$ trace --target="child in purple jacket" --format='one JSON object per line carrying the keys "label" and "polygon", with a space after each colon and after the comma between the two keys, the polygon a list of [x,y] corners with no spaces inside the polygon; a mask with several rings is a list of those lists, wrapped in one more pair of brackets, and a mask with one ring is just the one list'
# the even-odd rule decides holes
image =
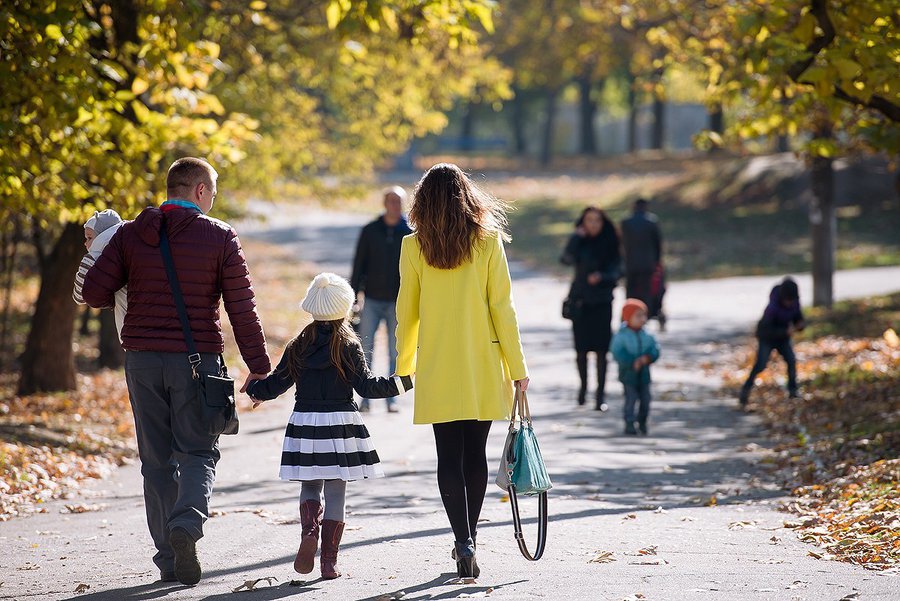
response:
{"label": "child in purple jacket", "polygon": [[798,394],[796,378],[796,360],[791,343],[791,337],[794,332],[804,329],[805,323],[800,304],[798,286],[792,278],[786,277],[771,290],[768,304],[757,326],[758,351],[755,363],[741,390],[739,398],[741,407],[746,407],[752,387],[758,374],[766,368],[772,350],[776,350],[783,358],[787,364],[788,380],[788,393],[790,398],[796,398]]}

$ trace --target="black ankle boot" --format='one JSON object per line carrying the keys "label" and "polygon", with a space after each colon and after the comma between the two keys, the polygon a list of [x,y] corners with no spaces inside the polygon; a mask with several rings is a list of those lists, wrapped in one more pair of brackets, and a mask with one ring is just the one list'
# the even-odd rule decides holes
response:
{"label": "black ankle boot", "polygon": [[586,388],[581,388],[579,391],[577,399],[577,403],[580,407],[581,406],[585,405],[586,401]]}
{"label": "black ankle boot", "polygon": [[[475,578],[478,578],[480,575],[480,569],[478,565],[476,560],[473,566],[473,573]],[[477,550],[477,534],[473,534],[472,539],[473,543],[473,547]],[[457,560],[457,554],[455,545],[451,552],[452,559]]]}
{"label": "black ankle boot", "polygon": [[464,541],[455,541],[455,545],[457,568],[458,578],[476,578],[475,569],[476,565],[475,560],[475,545],[471,538]]}

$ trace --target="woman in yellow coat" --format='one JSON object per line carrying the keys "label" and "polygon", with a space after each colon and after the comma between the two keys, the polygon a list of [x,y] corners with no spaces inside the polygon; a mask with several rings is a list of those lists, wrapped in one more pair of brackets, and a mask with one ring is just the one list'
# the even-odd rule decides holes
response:
{"label": "woman in yellow coat", "polygon": [[443,502],[454,534],[458,574],[461,578],[478,576],[473,543],[489,477],[485,449],[492,420],[508,419],[512,404],[514,382],[526,390],[529,381],[512,298],[510,278],[503,242],[508,240],[504,203],[479,190],[457,166],[450,164],[438,164],[427,171],[417,185],[409,215],[416,232],[403,239],[400,262],[401,285],[397,302],[397,375],[416,375],[414,423],[433,425],[438,460],[437,479]]}

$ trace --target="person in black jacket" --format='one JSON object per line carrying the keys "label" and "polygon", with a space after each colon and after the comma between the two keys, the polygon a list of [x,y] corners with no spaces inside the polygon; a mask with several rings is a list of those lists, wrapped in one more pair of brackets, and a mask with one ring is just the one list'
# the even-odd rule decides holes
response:
{"label": "person in black jacket", "polygon": [[649,317],[658,319],[661,331],[665,329],[665,315],[662,310],[662,300],[664,289],[662,278],[662,238],[656,215],[648,212],[648,200],[639,197],[634,203],[632,215],[620,223],[625,259],[626,293],[628,298],[636,298],[647,304]]}
{"label": "person in black jacket", "polygon": [[596,353],[598,385],[595,400],[597,410],[604,411],[608,408],[605,399],[605,383],[607,364],[607,355],[612,334],[611,327],[613,291],[622,272],[619,238],[614,225],[602,210],[593,206],[585,208],[576,223],[575,232],[568,241],[561,258],[562,264],[574,266],[575,276],[570,289],[568,299],[573,327],[577,366],[580,379],[578,405],[584,405],[586,401],[587,383],[587,356],[590,351]]}
{"label": "person in black jacket", "polygon": [[[392,374],[396,365],[396,302],[400,285],[399,263],[402,238],[412,232],[403,214],[403,204],[406,198],[406,191],[397,185],[384,192],[384,214],[364,227],[358,241],[350,282],[358,300],[363,293],[362,303],[357,302],[357,310],[361,309],[359,332],[368,365],[373,365],[374,338],[382,320],[387,325],[389,369]],[[396,413],[395,398],[387,398],[387,410]],[[364,412],[370,410],[369,399],[362,399],[360,410]]]}
{"label": "person in black jacket", "polygon": [[374,377],[369,370],[358,339],[346,320],[354,298],[353,291],[347,281],[332,273],[322,273],[313,280],[301,305],[315,319],[287,346],[279,364],[267,378],[250,383],[248,393],[256,407],[263,401],[276,398],[295,385],[295,406],[286,428],[280,471],[280,479],[301,482],[300,500],[301,542],[294,561],[294,569],[303,575],[312,571],[321,527],[322,535],[320,562],[322,578],[331,579],[341,576],[337,568],[337,557],[344,526],[346,481],[383,477],[383,471],[369,433],[353,400],[353,390],[365,397],[380,398],[396,395],[412,388],[411,377]]}
{"label": "person in black jacket", "polygon": [[740,392],[739,401],[742,408],[747,406],[750,393],[757,377],[766,367],[772,350],[776,350],[786,362],[788,377],[788,394],[791,399],[798,396],[798,388],[796,378],[796,359],[791,343],[792,334],[805,328],[805,322],[800,303],[798,286],[792,278],[786,277],[770,291],[768,304],[761,319],[757,324],[756,335],[758,342],[758,351],[754,365]]}

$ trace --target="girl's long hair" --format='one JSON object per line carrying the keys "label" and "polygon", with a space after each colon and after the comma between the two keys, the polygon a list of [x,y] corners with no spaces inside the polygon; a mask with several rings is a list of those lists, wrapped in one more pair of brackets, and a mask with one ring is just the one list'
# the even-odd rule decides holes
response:
{"label": "girl's long hair", "polygon": [[294,382],[298,382],[302,371],[306,366],[305,362],[310,354],[318,335],[318,326],[325,323],[330,329],[330,356],[331,362],[337,370],[340,378],[345,382],[349,382],[354,364],[352,358],[353,354],[360,352],[360,341],[353,329],[348,325],[346,319],[341,319],[326,322],[314,321],[307,325],[288,345],[288,367],[290,375]]}
{"label": "girl's long hair", "polygon": [[414,226],[419,245],[426,261],[431,266],[442,269],[453,269],[472,258],[475,244],[491,235],[497,234],[507,243],[511,239],[507,231],[508,222],[506,216],[508,204],[479,189],[458,166],[447,163],[440,163],[432,167],[425,173],[416,186],[409,214],[410,222]]}

